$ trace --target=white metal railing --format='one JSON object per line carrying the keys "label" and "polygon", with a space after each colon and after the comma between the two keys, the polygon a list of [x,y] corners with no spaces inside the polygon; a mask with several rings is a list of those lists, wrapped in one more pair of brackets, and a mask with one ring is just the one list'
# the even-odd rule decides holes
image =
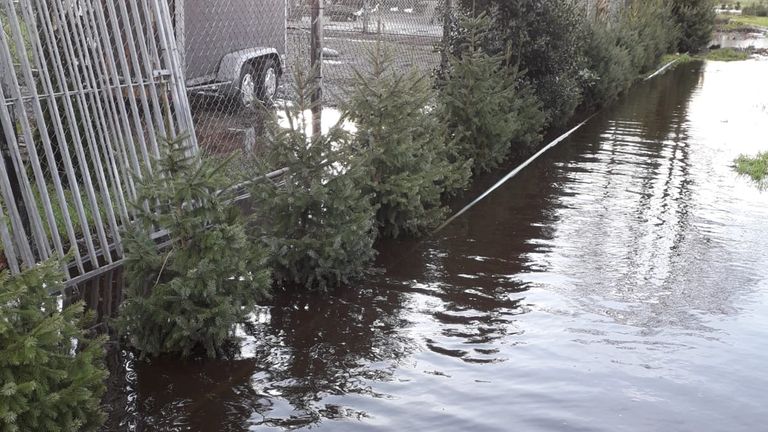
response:
{"label": "white metal railing", "polygon": [[2,264],[14,272],[54,256],[63,257],[72,252],[71,277],[78,279],[115,265],[123,255],[119,228],[130,220],[132,211],[128,204],[136,194],[132,176],[152,169],[151,162],[158,154],[162,137],[174,138],[187,133],[196,149],[196,139],[170,11],[166,0],[0,0],[0,85],[0,149],[3,159],[0,169],[0,239]]}

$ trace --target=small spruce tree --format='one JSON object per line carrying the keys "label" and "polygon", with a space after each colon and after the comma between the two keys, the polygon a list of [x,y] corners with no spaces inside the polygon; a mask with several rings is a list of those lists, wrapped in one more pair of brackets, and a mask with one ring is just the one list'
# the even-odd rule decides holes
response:
{"label": "small spruce tree", "polygon": [[315,88],[307,79],[306,73],[300,70],[295,75],[293,83],[296,100],[291,104],[285,102],[280,113],[271,112],[266,114],[267,161],[270,166],[289,168],[282,181],[276,182],[266,179],[253,185],[254,213],[260,232],[257,240],[263,243],[269,252],[269,260],[276,282],[286,288],[298,287],[304,289],[325,291],[347,283],[364,273],[375,255],[373,246],[376,236],[373,218],[374,210],[370,199],[360,187],[368,169],[351,149],[350,136],[341,126],[343,119],[323,134],[311,134],[309,115],[314,105],[309,99]]}
{"label": "small spruce tree", "polygon": [[375,203],[379,205],[376,218],[383,236],[396,238],[401,235],[416,236],[439,224],[445,215],[446,209],[441,203],[443,194],[465,188],[471,175],[471,162],[458,157],[452,142],[448,141],[443,125],[438,120],[434,105],[436,97],[431,80],[414,68],[404,73],[393,66],[391,53],[383,49],[379,41],[370,55],[368,71],[356,70],[347,98],[346,113],[356,125],[355,143],[357,148],[367,155],[371,169],[371,191]]}
{"label": "small spruce tree", "polygon": [[[186,356],[204,350],[208,356],[216,356],[232,336],[235,325],[245,320],[258,301],[268,295],[269,277],[265,269],[262,249],[249,240],[241,212],[237,206],[226,202],[226,192],[231,185],[222,170],[227,162],[215,163],[189,151],[184,139],[166,142],[154,171],[134,180],[138,183],[138,199],[133,204],[138,213],[135,222],[125,233],[127,296],[121,307],[118,328],[132,346],[141,352],[142,356],[170,353]],[[150,235],[157,227],[167,230],[171,243],[160,251]]]}
{"label": "small spruce tree", "polygon": [[0,272],[0,431],[95,431],[105,419],[100,406],[100,400],[105,388],[103,382],[107,375],[104,365],[103,337],[91,338],[84,329],[91,315],[85,313],[82,301],[59,310],[56,298],[50,295],[49,291],[63,291],[63,276],[59,262],[51,261],[27,270],[14,277],[6,271]]}
{"label": "small spruce tree", "polygon": [[453,139],[457,141],[461,157],[474,160],[474,171],[479,172],[494,169],[511,153],[513,143],[522,152],[540,139],[545,120],[540,103],[529,86],[525,85],[516,69],[507,64],[508,55],[491,55],[483,48],[486,35],[492,22],[484,13],[476,17],[462,16],[458,27],[462,35],[458,50],[449,56],[449,67],[439,85],[441,92],[441,108],[446,127]]}
{"label": "small spruce tree", "polygon": [[679,52],[698,52],[707,47],[707,45],[711,40],[715,25],[716,14],[713,0],[674,0],[671,2],[674,16],[680,31],[678,43],[677,47]]}

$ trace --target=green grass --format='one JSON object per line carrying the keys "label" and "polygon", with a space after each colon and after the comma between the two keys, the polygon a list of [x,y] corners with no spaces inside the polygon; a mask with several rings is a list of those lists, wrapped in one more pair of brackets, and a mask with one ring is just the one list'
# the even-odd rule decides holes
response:
{"label": "green grass", "polygon": [[662,57],[657,68],[660,68],[672,61],[678,61],[671,67],[674,67],[694,61],[708,60],[715,61],[736,61],[747,60],[750,56],[748,52],[729,48],[708,51],[699,55],[681,54],[667,54]]}
{"label": "green grass", "polygon": [[726,62],[733,61],[739,61],[746,60],[750,58],[750,54],[748,52],[731,48],[723,48],[721,49],[715,49],[703,54],[702,58],[706,60],[715,61],[722,61]]}
{"label": "green grass", "polygon": [[676,65],[688,63],[692,61],[697,60],[697,58],[686,53],[684,54],[666,54],[662,57],[660,61],[657,69],[667,64],[672,61],[677,61]]}
{"label": "green grass", "polygon": [[730,17],[730,23],[739,24],[745,26],[760,27],[764,28],[768,28],[768,17],[746,16],[739,16],[738,15]]}
{"label": "green grass", "polygon": [[763,152],[751,157],[744,155],[739,156],[735,162],[735,169],[739,174],[747,176],[756,182],[761,189],[765,189],[768,188],[768,152]]}

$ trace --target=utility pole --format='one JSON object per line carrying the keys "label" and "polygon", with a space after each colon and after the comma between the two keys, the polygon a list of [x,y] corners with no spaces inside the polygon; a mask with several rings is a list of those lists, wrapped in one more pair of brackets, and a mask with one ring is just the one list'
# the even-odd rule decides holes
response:
{"label": "utility pole", "polygon": [[370,0],[363,0],[362,16],[363,22],[363,33],[368,34],[370,31],[370,9],[371,11],[370,4]]}
{"label": "utility pole", "polygon": [[443,7],[443,38],[442,42],[443,46],[441,52],[441,71],[446,71],[448,64],[448,52],[450,48],[450,33],[452,21],[452,0],[441,0]]}
{"label": "utility pole", "polygon": [[312,128],[313,138],[319,138],[322,133],[322,80],[323,76],[322,72],[323,54],[323,0],[311,0],[311,33],[310,50],[311,68],[313,76],[313,91],[311,97],[312,123]]}

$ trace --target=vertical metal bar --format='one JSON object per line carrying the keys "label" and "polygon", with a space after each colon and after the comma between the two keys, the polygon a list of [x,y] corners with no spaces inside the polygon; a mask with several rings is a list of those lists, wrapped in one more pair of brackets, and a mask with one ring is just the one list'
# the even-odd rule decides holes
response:
{"label": "vertical metal bar", "polygon": [[[16,198],[8,174],[15,175],[15,160],[13,160],[8,170],[4,162],[0,168],[0,192],[6,205],[10,214],[11,224],[22,261],[28,267],[34,265],[34,257],[27,236],[25,226],[18,208],[16,204]],[[5,101],[5,97],[2,90],[2,86],[0,86],[0,99],[2,103],[0,107],[0,120],[2,120],[2,126],[9,149],[18,146],[13,128],[10,132],[5,124],[15,125],[10,118]],[[14,159],[15,155],[11,151],[11,158]]]}
{"label": "vertical metal bar", "polygon": [[[101,93],[104,93],[93,69],[94,61],[87,47],[88,43],[91,42],[84,32],[82,21],[87,18],[83,10],[88,6],[81,6],[78,17],[74,16],[71,8],[68,12],[68,17],[73,24],[72,32],[74,33],[75,47],[79,61],[85,72],[85,84],[92,90],[89,94],[90,106],[95,108],[95,121],[90,117],[91,110],[86,110],[89,124],[95,124],[96,128],[94,132],[95,143],[91,150],[95,161],[96,176],[99,184],[107,220],[111,230],[112,240],[118,254],[122,255],[120,229],[117,223],[114,211],[114,204],[110,188],[104,174],[105,168],[99,148],[103,151],[104,156],[109,163],[112,159],[110,142],[115,138],[109,132],[109,125],[104,115],[106,111],[102,103]],[[117,198],[122,203],[122,188],[110,165],[105,167],[109,176]],[[108,263],[113,262],[108,243],[105,247],[105,255]]]}
{"label": "vertical metal bar", "polygon": [[[19,23],[15,15],[8,15],[8,22],[16,42],[20,65],[27,87],[31,90],[37,88],[36,81],[33,75],[27,52]],[[41,104],[41,96],[36,93],[30,101],[42,144],[50,165],[54,166],[56,162]],[[75,232],[69,213],[69,207],[64,192],[64,188],[57,173],[50,173],[56,193],[64,222],[64,229],[69,239],[70,245],[79,254]],[[48,196],[46,187],[45,193],[41,192],[41,198],[51,223],[51,234],[59,257],[64,259],[64,251],[57,225],[51,209],[52,202]],[[39,71],[43,69],[39,61],[38,44],[39,40],[35,38],[30,38],[31,52]],[[26,6],[21,4],[23,17],[28,29],[34,32],[36,27],[33,19],[28,13]],[[37,156],[37,150],[33,144],[31,156]],[[49,91],[43,82],[43,93]],[[78,264],[82,267],[82,263],[78,258]],[[6,0],[7,7],[11,0]]]}
{"label": "vertical metal bar", "polygon": [[362,14],[363,22],[363,33],[367,34],[370,33],[370,0],[363,0],[363,10]]}
{"label": "vertical metal bar", "polygon": [[[48,109],[54,124],[54,131],[59,144],[59,149],[63,154],[64,167],[72,193],[75,208],[83,233],[83,238],[89,259],[94,266],[99,265],[89,223],[86,215],[79,184],[71,156],[64,125],[66,121],[75,128],[73,132],[75,152],[80,161],[81,142],[74,111],[73,98],[68,86],[62,60],[61,54],[56,47],[56,35],[53,29],[53,23],[46,4],[38,1],[36,7],[37,13],[33,12],[31,4],[24,2],[27,6],[26,10],[30,16],[36,16],[40,18],[41,29],[36,26],[34,18],[28,19],[34,26],[35,34],[43,36],[48,50],[47,54],[42,46],[43,40],[38,35],[35,46],[40,52],[39,57],[36,61],[39,67],[44,87],[48,88]],[[59,85],[66,120],[61,117],[60,110],[48,65],[49,61],[54,70],[53,74]],[[88,189],[90,185],[86,184],[84,188]],[[81,261],[80,257],[76,257],[76,261]],[[82,268],[78,268],[81,272],[86,271]]]}
{"label": "vertical metal bar", "polygon": [[[74,148],[83,178],[83,185],[90,204],[95,211],[94,216],[94,224],[98,230],[102,230],[100,216],[98,212],[98,206],[82,144],[83,140],[80,133],[74,106],[77,93],[70,92],[63,61],[67,61],[67,68],[72,78],[78,78],[72,67],[72,61],[65,46],[63,55],[57,47],[57,41],[52,19],[48,9],[52,5],[45,0],[37,0],[38,12],[42,18],[46,40],[49,50],[49,59],[56,70],[56,75],[63,97],[66,119],[72,131],[73,139],[72,144]],[[80,196],[80,192],[73,166],[71,174],[74,180],[70,182],[75,200],[77,200],[77,208],[83,228],[83,236],[91,263],[95,267],[99,266],[98,260],[89,225]],[[65,159],[69,153],[68,143],[65,134],[60,137],[60,149],[66,153]],[[84,101],[79,99],[81,113]],[[80,80],[74,79],[78,84]],[[54,113],[58,118],[58,112]]]}
{"label": "vertical metal bar", "polygon": [[[157,19],[154,10],[150,5],[147,0],[142,0],[142,8],[144,11],[147,23],[151,23],[150,27],[152,30],[152,44],[150,45],[153,65],[158,69],[164,69],[158,46],[160,36],[156,24]],[[165,118],[165,126],[164,137],[170,137],[174,132],[174,128],[173,124],[174,118],[169,97],[168,82],[162,77],[159,83],[161,104]],[[175,28],[175,34],[177,38],[181,35],[182,39],[184,36],[184,17],[183,10],[180,11],[177,6],[173,16],[176,26],[181,24],[182,28]],[[182,70],[186,70],[184,65],[185,59],[185,50],[182,44],[179,51],[180,53],[180,62]],[[179,0],[175,4],[178,5],[179,1],[183,4],[183,0]]]}
{"label": "vertical metal bar", "polygon": [[[168,136],[163,119],[163,115],[157,91],[158,84],[155,80],[147,40],[144,35],[146,30],[151,29],[151,17],[146,14],[148,8],[139,6],[136,0],[131,0],[131,8],[138,38],[138,44],[139,52],[143,61],[143,65],[147,78],[152,111],[154,118],[155,128],[152,132],[154,145],[155,157],[159,157],[159,152],[155,134],[159,132],[164,136]],[[139,9],[143,9],[145,13],[143,16],[139,13]],[[146,23],[146,29],[142,24],[142,18]]]}
{"label": "vertical metal bar", "polygon": [[186,61],[187,56],[186,35],[185,4],[185,0],[174,0],[174,9],[173,13],[176,42],[179,48],[180,67],[186,71],[187,62]]}
{"label": "vertical metal bar", "polygon": [[[126,135],[126,145],[122,150],[126,160],[130,162],[134,176],[127,176],[131,187],[132,197],[135,201],[136,195],[132,177],[135,176],[141,178],[143,174],[135,148],[135,143],[130,134],[131,127],[129,123],[129,116],[120,87],[121,83],[118,73],[118,66],[116,62],[111,48],[105,49],[107,66],[115,94],[115,99],[117,103],[119,111],[119,116],[122,124],[122,128]],[[110,34],[108,30],[106,17],[101,6],[102,2],[98,1],[94,3],[94,10],[100,39],[104,41],[110,41]],[[134,126],[140,127],[140,123],[134,121]],[[119,51],[120,45],[116,44]]]}
{"label": "vertical metal bar", "polygon": [[323,0],[312,0],[311,17],[310,65],[313,76],[313,85],[311,99],[312,123],[312,131],[313,137],[318,138],[322,133],[322,113],[323,57]]}
{"label": "vertical metal bar", "polygon": [[[126,1],[115,2],[119,5],[119,12],[122,19],[122,24],[128,33],[125,39],[131,64],[132,70],[132,81],[138,84],[139,101],[144,115],[142,117],[147,125],[145,129],[149,134],[149,141],[151,154],[157,157],[159,154],[158,144],[154,133],[156,129],[153,119],[153,113],[149,108],[147,95],[145,87],[146,83],[139,60],[139,56],[134,39],[134,34],[141,35],[141,28],[137,27],[141,24],[137,22],[131,22],[131,18],[126,5]],[[134,92],[136,88],[135,86],[130,90]]]}
{"label": "vertical metal bar", "polygon": [[441,51],[441,72],[445,72],[448,67],[450,44],[450,38],[451,36],[450,31],[452,23],[452,0],[443,0],[444,9],[443,20],[442,50]]}
{"label": "vertical metal bar", "polygon": [[[61,0],[56,0],[49,3],[57,10],[61,33],[64,38],[64,55],[70,75],[74,79],[76,90],[75,94],[79,102],[79,112],[82,117],[86,140],[90,153],[95,160],[93,162],[100,191],[105,201],[108,219],[115,217],[110,207],[111,201],[104,177],[98,148],[100,143],[96,134],[100,134],[100,125],[92,119],[88,101],[89,97],[78,69],[74,65],[83,67],[87,78],[87,60],[78,55],[79,51],[74,46],[78,43],[77,36],[73,35],[75,29],[71,29],[67,17],[74,22],[75,18],[71,14],[71,7],[69,17]],[[97,236],[106,260],[111,263],[110,245],[106,235],[105,226],[99,210],[99,203],[93,187],[93,182],[84,152],[81,152],[81,170],[88,188],[90,202],[92,206],[91,211]],[[98,130],[94,131],[94,124]],[[77,125],[77,121],[72,124]]]}
{"label": "vertical metal bar", "polygon": [[[121,220],[124,225],[130,222],[125,196],[124,185],[128,190],[128,196],[135,196],[133,180],[128,165],[129,165],[125,148],[127,146],[126,137],[130,132],[127,130],[123,130],[116,99],[122,100],[121,94],[116,98],[113,89],[104,53],[104,41],[95,29],[97,20],[94,14],[94,7],[92,3],[86,10],[88,14],[84,28],[88,40],[95,41],[102,41],[93,43],[94,48],[94,64],[96,69],[95,73],[100,79],[100,83],[103,87],[100,92],[105,95],[107,111],[106,116],[109,122],[108,128],[111,132],[112,140],[106,144],[106,149],[108,153],[109,167],[113,172],[111,176],[114,182]],[[115,149],[109,144],[114,144]],[[119,87],[119,81],[115,86]]]}
{"label": "vertical metal bar", "polygon": [[7,223],[4,209],[0,205],[0,240],[2,240],[3,249],[3,253],[6,259],[6,261],[12,273],[19,273],[20,269],[15,250],[15,247],[10,235],[9,229]]}
{"label": "vertical metal bar", "polygon": [[[131,70],[128,65],[124,49],[125,44],[121,32],[120,21],[117,16],[113,1],[103,1],[107,6],[107,11],[111,24],[112,31],[111,35],[115,38],[115,46],[119,63],[125,83],[130,85],[128,88],[128,96],[129,106],[133,117],[134,129],[144,163],[145,168],[150,172],[152,171],[152,166],[147,149],[147,145],[144,134],[144,129],[142,125],[135,93],[133,89],[134,82]],[[100,9],[101,1],[97,2],[97,13]],[[135,174],[141,176],[140,169]],[[109,32],[106,37],[109,37]]]}
{"label": "vertical metal bar", "polygon": [[[22,193],[31,223],[31,231],[36,244],[37,252],[42,259],[48,259],[50,252],[50,245],[47,238],[31,184],[28,178],[21,154],[19,144],[15,136],[16,126],[12,121],[7,106],[4,102],[0,108],[0,116],[3,128],[13,161],[17,176],[20,180]],[[25,140],[29,146],[34,147],[31,128],[26,111],[23,107],[23,100],[18,80],[15,73],[9,44],[4,31],[0,31],[0,61],[3,65],[3,69],[10,72],[8,76],[10,80],[8,87],[16,106]],[[31,159],[33,172],[36,180],[39,192],[48,198],[43,174],[36,153],[33,148],[28,153]],[[7,9],[8,16],[15,16],[15,10],[12,3],[3,2]],[[3,89],[0,88],[0,100],[5,101],[6,99]],[[26,51],[22,49],[19,56],[26,55]],[[49,227],[52,220],[48,219]]]}
{"label": "vertical metal bar", "polygon": [[167,3],[165,0],[154,0],[154,4],[156,9],[158,29],[159,29],[161,49],[166,63],[171,71],[170,77],[174,109],[177,118],[177,122],[182,133],[187,134],[191,150],[197,153],[198,149],[198,144],[186,89],[185,74],[180,65],[179,53],[176,45]]}

